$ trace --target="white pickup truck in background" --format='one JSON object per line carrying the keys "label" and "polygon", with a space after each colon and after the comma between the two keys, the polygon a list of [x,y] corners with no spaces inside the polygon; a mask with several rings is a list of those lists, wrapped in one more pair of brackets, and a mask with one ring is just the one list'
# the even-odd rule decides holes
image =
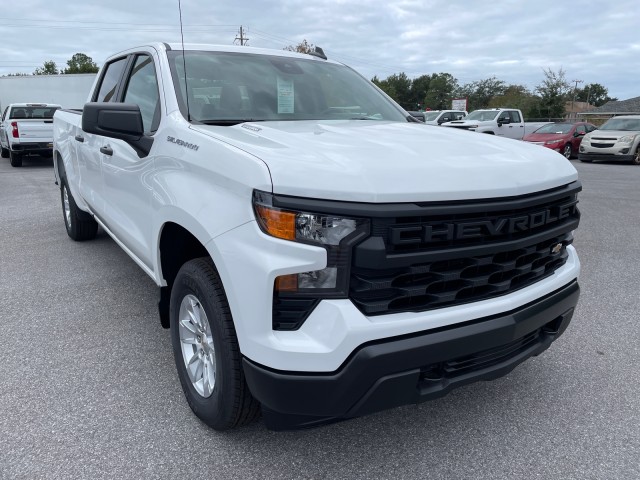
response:
{"label": "white pickup truck in background", "polygon": [[517,109],[489,109],[475,110],[463,119],[444,123],[441,125],[450,127],[494,135],[509,138],[522,140],[525,135],[525,125],[524,118],[521,111]]}
{"label": "white pickup truck in background", "polygon": [[59,110],[54,116],[54,160],[66,231],[73,240],[91,240],[101,226],[160,287],[160,320],[170,331],[178,375],[187,401],[196,415],[213,428],[224,430],[251,422],[261,411],[267,427],[275,429],[306,427],[436,398],[463,384],[503,376],[529,357],[540,354],[567,329],[578,300],[579,261],[572,243],[580,215],[577,204],[581,187],[575,168],[556,152],[530,144],[423,125],[352,68],[327,58],[319,48],[311,55],[241,46],[156,44],[125,50],[106,60],[83,111]]}
{"label": "white pickup truck in background", "polygon": [[53,117],[56,110],[60,109],[60,105],[41,103],[14,103],[5,108],[0,126],[0,145],[2,158],[10,158],[10,162],[13,167],[21,167],[23,156],[31,154],[37,154],[51,156],[53,151]]}

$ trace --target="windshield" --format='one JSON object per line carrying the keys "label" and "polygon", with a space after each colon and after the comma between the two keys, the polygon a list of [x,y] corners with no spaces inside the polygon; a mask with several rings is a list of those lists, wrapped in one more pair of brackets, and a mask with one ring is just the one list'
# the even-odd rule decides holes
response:
{"label": "windshield", "polygon": [[565,134],[570,132],[573,126],[572,124],[562,123],[554,123],[543,126],[534,132],[538,134]]}
{"label": "windshield", "polygon": [[494,110],[478,110],[470,113],[464,120],[490,121],[496,118],[499,112]]}
{"label": "windshield", "polygon": [[640,131],[640,118],[619,118],[612,118],[600,127],[600,130],[609,130],[632,131]]}
{"label": "windshield", "polygon": [[[210,124],[233,125],[244,121],[342,119],[408,121],[401,109],[376,89],[372,84],[348,67],[317,60],[312,57],[308,59],[232,52],[185,51],[189,111],[191,119]],[[185,81],[182,51],[168,51],[168,56],[174,84],[182,112],[186,118]]]}
{"label": "windshield", "polygon": [[424,115],[425,121],[432,121],[436,120],[440,113],[440,111],[427,111],[429,112],[424,112]]}

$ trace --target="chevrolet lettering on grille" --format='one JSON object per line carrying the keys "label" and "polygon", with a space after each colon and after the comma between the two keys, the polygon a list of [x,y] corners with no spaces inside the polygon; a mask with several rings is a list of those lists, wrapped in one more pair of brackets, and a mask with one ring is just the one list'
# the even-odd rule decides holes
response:
{"label": "chevrolet lettering on grille", "polygon": [[518,234],[561,221],[570,217],[577,215],[577,199],[570,202],[534,212],[508,217],[502,217],[486,220],[450,222],[435,222],[427,224],[414,226],[390,227],[390,240],[393,245],[426,244],[439,242],[472,239],[479,239],[490,240],[494,238]]}

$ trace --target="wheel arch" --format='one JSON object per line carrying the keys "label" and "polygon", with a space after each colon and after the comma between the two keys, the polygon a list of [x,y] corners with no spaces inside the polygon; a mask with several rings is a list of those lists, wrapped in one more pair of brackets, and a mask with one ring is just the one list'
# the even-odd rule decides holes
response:
{"label": "wheel arch", "polygon": [[171,221],[167,221],[161,227],[158,240],[158,278],[165,281],[160,287],[160,294],[159,309],[161,325],[165,328],[169,328],[169,304],[172,285],[182,265],[195,258],[207,257],[213,259],[205,246],[206,242],[201,240],[197,235],[181,224]]}

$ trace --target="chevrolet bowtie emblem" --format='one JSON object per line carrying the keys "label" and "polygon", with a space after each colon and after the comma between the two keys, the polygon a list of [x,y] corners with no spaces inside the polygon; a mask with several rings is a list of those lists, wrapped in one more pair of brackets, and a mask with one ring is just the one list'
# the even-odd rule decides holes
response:
{"label": "chevrolet bowtie emblem", "polygon": [[562,242],[557,244],[551,247],[550,253],[554,255],[559,254],[563,246]]}

